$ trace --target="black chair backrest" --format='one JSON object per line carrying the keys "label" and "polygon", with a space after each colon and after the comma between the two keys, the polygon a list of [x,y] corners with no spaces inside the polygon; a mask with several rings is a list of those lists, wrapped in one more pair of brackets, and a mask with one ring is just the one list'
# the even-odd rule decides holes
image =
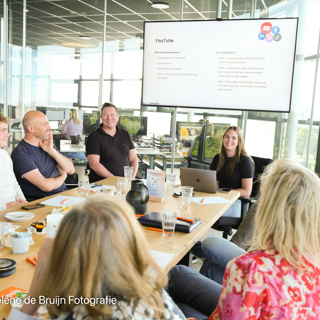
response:
{"label": "black chair backrest", "polygon": [[67,189],[77,188],[76,187],[78,186],[79,178],[77,173],[72,174],[74,175],[67,175],[67,177],[65,181],[65,182]]}
{"label": "black chair backrest", "polygon": [[255,156],[251,156],[255,164],[255,170],[253,179],[253,183],[252,192],[250,197],[254,198],[258,197],[260,190],[260,179],[259,181],[260,176],[263,172],[265,167],[274,161],[272,159],[256,157]]}

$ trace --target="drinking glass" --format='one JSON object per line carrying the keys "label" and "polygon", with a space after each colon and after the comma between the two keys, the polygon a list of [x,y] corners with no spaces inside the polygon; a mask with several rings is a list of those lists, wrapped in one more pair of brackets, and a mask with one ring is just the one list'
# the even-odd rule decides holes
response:
{"label": "drinking glass", "polygon": [[85,144],[85,141],[84,140],[80,140],[78,144],[80,149],[83,149]]}
{"label": "drinking glass", "polygon": [[79,180],[78,185],[79,198],[85,198],[86,194],[86,183],[82,181],[80,181]]}
{"label": "drinking glass", "polygon": [[177,218],[177,213],[172,211],[162,211],[162,224],[163,236],[168,237],[172,237],[174,234],[175,226]]}
{"label": "drinking glass", "polygon": [[127,182],[126,178],[118,178],[117,181],[117,188],[119,193],[121,194],[125,194],[126,192],[126,188]]}
{"label": "drinking glass", "polygon": [[89,197],[87,196],[89,195],[91,190],[91,186],[89,182],[86,182],[84,186],[85,190],[85,197]]}
{"label": "drinking glass", "polygon": [[173,189],[174,187],[175,182],[176,178],[176,175],[174,174],[167,174],[167,189]]}
{"label": "drinking glass", "polygon": [[193,192],[193,187],[189,186],[185,186],[181,187],[181,196],[179,202],[180,200],[180,209],[187,209],[191,202],[191,200]]}
{"label": "drinking glass", "polygon": [[130,182],[132,181],[133,171],[133,167],[129,166],[124,166],[124,177],[128,180],[126,181]]}

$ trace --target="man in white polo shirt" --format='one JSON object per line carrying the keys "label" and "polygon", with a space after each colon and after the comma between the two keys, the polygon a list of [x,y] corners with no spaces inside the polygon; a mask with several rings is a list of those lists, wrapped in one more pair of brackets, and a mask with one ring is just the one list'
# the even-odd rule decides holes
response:
{"label": "man in white polo shirt", "polygon": [[26,203],[24,195],[18,183],[14,174],[13,169],[12,161],[8,154],[4,149],[7,145],[7,140],[10,135],[8,131],[8,118],[1,114],[0,115],[0,178],[0,211],[12,207],[17,206],[23,203]]}

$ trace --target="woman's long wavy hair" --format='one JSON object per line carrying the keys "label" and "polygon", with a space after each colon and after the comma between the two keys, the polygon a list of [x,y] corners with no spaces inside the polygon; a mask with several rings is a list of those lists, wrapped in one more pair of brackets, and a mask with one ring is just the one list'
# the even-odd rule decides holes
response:
{"label": "woman's long wavy hair", "polygon": [[[163,300],[159,292],[167,283],[167,275],[156,263],[150,255],[147,241],[131,207],[127,204],[119,200],[113,199],[104,195],[97,195],[76,206],[63,218],[54,241],[46,272],[46,277],[40,294],[48,298],[64,297],[68,300],[69,296],[88,298],[103,298],[110,296],[122,300],[130,300],[134,304],[141,300],[155,310],[154,319],[165,319],[165,312]],[[85,306],[92,319],[106,319],[111,317],[111,307],[106,305]],[[69,312],[76,306],[73,302],[59,305],[51,304],[48,308],[51,315],[58,315]],[[121,310],[125,319],[131,319],[130,314],[126,314],[125,310]]]}
{"label": "woman's long wavy hair", "polygon": [[320,268],[320,180],[316,174],[292,160],[282,159],[274,162],[266,168],[261,178],[262,189],[258,208],[255,219],[255,226],[252,244],[250,250],[263,249],[261,250],[273,249],[277,250],[286,261],[297,270],[305,271],[308,269],[307,262]]}
{"label": "woman's long wavy hair", "polygon": [[74,124],[79,125],[82,121],[79,116],[77,109],[71,109],[71,113],[70,120],[73,119]]}
{"label": "woman's long wavy hair", "polygon": [[219,158],[218,165],[216,171],[217,172],[219,172],[224,165],[227,157],[226,154],[226,150],[224,146],[223,140],[225,136],[229,130],[232,130],[236,132],[238,136],[238,144],[235,155],[228,165],[226,169],[226,173],[230,175],[232,175],[234,169],[239,162],[240,160],[240,156],[245,156],[250,158],[253,163],[253,159],[249,156],[245,149],[245,146],[242,131],[238,126],[229,126],[223,135],[219,154]]}

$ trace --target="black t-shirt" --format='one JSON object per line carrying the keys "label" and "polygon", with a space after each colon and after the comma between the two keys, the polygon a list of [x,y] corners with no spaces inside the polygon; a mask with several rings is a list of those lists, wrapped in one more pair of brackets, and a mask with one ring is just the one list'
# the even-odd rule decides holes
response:
{"label": "black t-shirt", "polygon": [[[254,165],[250,158],[245,156],[240,156],[240,162],[236,165],[232,175],[228,175],[226,172],[226,169],[229,163],[231,162],[232,158],[226,158],[225,164],[220,170],[217,174],[217,179],[219,182],[219,188],[225,188],[238,189],[242,188],[241,180],[248,178],[253,178],[254,172]],[[210,170],[216,170],[218,165],[219,157],[218,153],[213,159],[212,164],[211,162]]]}
{"label": "black t-shirt", "polygon": [[[92,154],[100,156],[100,163],[109,171],[116,176],[124,176],[124,166],[129,166],[129,153],[131,149],[134,149],[134,145],[131,136],[127,130],[122,128],[116,127],[116,133],[114,137],[106,133],[102,128],[102,123],[99,128],[90,133],[87,140],[86,149],[86,154],[88,155]],[[98,181],[105,178],[100,176],[91,169],[90,171],[89,178],[90,183]]]}

